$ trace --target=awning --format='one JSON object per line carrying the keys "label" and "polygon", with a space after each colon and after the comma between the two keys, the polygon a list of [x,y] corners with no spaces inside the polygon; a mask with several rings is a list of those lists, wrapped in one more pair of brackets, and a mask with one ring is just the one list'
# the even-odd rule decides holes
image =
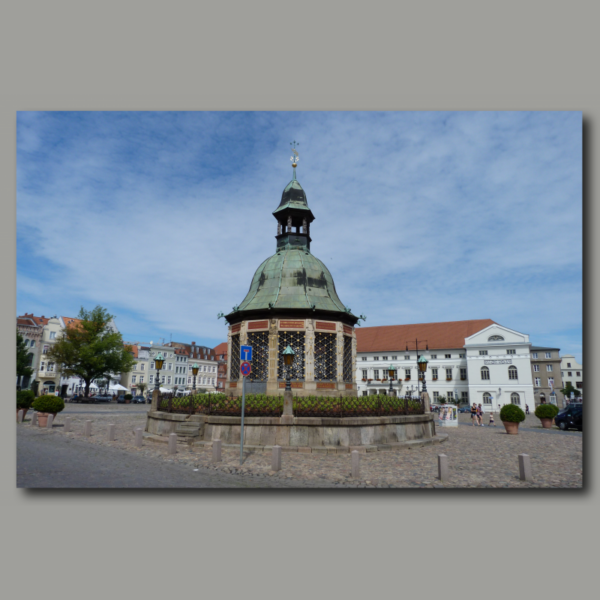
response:
{"label": "awning", "polygon": [[123,391],[127,391],[127,388],[119,384],[115,384],[110,386],[109,390]]}
{"label": "awning", "polygon": [[159,390],[162,393],[170,393],[173,391],[171,390],[166,388],[160,387]]}

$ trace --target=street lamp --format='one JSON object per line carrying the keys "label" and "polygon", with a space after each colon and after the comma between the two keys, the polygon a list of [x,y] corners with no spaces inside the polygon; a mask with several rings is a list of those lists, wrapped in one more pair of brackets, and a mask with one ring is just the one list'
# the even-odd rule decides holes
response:
{"label": "street lamp", "polygon": [[289,344],[285,350],[284,349],[283,355],[284,359],[284,363],[287,368],[286,380],[286,384],[285,391],[291,391],[291,375],[290,368],[293,362],[295,354],[294,350],[293,350]]}
{"label": "street lamp", "polygon": [[156,376],[155,390],[159,390],[160,386],[159,379],[160,381],[160,371],[162,368],[164,363],[164,359],[161,353],[159,352],[155,359],[155,363],[157,375]]}
{"label": "street lamp", "polygon": [[425,375],[427,367],[428,362],[426,358],[422,355],[421,356],[417,362],[419,371],[421,376],[420,377],[423,383],[423,387],[422,391],[426,393],[426,382]]}
{"label": "street lamp", "polygon": [[196,378],[199,370],[199,366],[195,363],[194,363],[191,368],[192,368],[193,378],[193,391],[197,390],[196,389]]}
{"label": "street lamp", "polygon": [[394,368],[392,364],[390,364],[388,370],[388,374],[390,382],[390,387],[389,389],[390,395],[393,395],[393,390],[392,383],[394,376],[395,369]]}

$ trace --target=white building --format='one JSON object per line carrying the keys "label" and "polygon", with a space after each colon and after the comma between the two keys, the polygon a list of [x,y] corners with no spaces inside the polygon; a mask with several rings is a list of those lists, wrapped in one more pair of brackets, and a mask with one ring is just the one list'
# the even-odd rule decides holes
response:
{"label": "white building", "polygon": [[426,385],[432,402],[460,398],[463,403],[481,403],[485,411],[497,411],[502,404],[513,403],[531,409],[535,406],[530,361],[530,345],[529,336],[504,327],[489,319],[464,321],[376,327],[363,327],[357,330],[357,386],[359,395],[389,393],[390,382],[387,377],[387,371],[391,365],[398,375],[391,388],[401,395],[411,391],[416,394],[418,377],[416,344],[420,355],[427,357]]}
{"label": "white building", "polygon": [[573,355],[568,354],[561,357],[561,368],[562,380],[565,387],[570,383],[574,388],[578,389],[583,393],[583,365],[578,363]]}

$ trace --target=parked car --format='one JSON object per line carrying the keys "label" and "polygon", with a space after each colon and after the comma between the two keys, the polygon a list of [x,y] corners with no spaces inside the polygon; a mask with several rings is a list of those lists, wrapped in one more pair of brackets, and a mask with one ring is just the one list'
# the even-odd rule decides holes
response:
{"label": "parked car", "polygon": [[125,396],[126,395],[122,394],[117,397],[117,403],[125,403]]}
{"label": "parked car", "polygon": [[470,413],[470,409],[471,410],[469,406],[463,406],[459,408],[458,412],[461,413]]}
{"label": "parked car", "polygon": [[144,396],[140,395],[136,396],[134,396],[131,401],[133,403],[145,404],[145,400]]}
{"label": "parked car", "polygon": [[92,398],[96,402],[111,402],[112,400],[112,396],[110,395],[97,395]]}
{"label": "parked car", "polygon": [[571,404],[560,411],[554,419],[555,424],[562,430],[566,430],[572,428],[582,431],[582,404]]}

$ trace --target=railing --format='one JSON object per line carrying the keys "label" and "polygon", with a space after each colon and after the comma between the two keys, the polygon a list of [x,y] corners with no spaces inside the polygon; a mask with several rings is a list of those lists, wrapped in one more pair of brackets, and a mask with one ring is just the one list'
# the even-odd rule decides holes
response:
{"label": "railing", "polygon": [[[325,397],[319,396],[297,397],[293,398],[293,414],[298,417],[336,417],[383,416],[424,414],[424,404],[420,399],[382,395],[371,395],[359,397]],[[233,397],[222,394],[201,394],[193,396],[176,397],[171,394],[165,394],[159,397],[158,410],[169,413],[214,415],[223,416],[241,416],[242,397]],[[283,412],[283,396],[256,395],[246,395],[245,416],[265,416],[280,417]]]}

